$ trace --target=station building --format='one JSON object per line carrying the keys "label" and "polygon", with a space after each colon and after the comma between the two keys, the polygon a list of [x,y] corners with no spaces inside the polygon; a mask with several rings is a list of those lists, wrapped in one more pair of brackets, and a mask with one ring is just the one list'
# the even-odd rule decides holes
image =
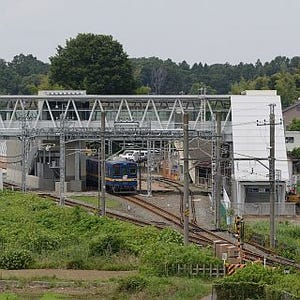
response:
{"label": "station building", "polygon": [[[20,183],[24,178],[24,158],[26,158],[26,184],[29,188],[57,190],[61,175],[61,141],[64,137],[64,177],[66,190],[75,191],[86,190],[86,173],[85,162],[90,142],[99,141],[101,129],[100,118],[101,111],[106,113],[105,127],[106,135],[106,156],[109,157],[121,148],[125,149],[129,144],[150,149],[159,149],[163,154],[161,160],[156,162],[150,172],[162,172],[179,180],[183,178],[182,141],[182,113],[189,113],[189,175],[192,183],[213,195],[216,183],[216,171],[222,179],[222,191],[229,195],[232,205],[239,215],[248,214],[269,214],[269,204],[270,107],[274,107],[275,121],[275,160],[278,214],[294,214],[294,209],[285,203],[286,188],[291,180],[286,151],[285,134],[280,97],[275,91],[247,91],[241,95],[162,95],[120,96],[86,95],[84,91],[42,91],[36,96],[1,96],[0,123],[2,167],[7,168],[7,179],[11,182]],[[217,124],[217,113],[220,113],[220,124]],[[61,115],[67,118],[60,120]]]}

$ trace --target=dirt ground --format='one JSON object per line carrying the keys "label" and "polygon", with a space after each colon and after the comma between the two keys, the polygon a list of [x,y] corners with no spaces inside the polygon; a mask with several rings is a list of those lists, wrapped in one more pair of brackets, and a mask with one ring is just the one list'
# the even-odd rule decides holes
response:
{"label": "dirt ground", "polygon": [[1,280],[7,280],[12,278],[25,279],[30,279],[34,278],[36,281],[40,278],[44,279],[47,278],[57,279],[66,281],[70,281],[74,280],[79,281],[96,281],[94,280],[105,281],[114,278],[128,276],[132,275],[136,273],[135,271],[109,271],[87,270],[77,270],[55,269],[28,269],[24,270],[0,270],[0,276]]}
{"label": "dirt ground", "polygon": [[0,293],[13,293],[19,295],[19,299],[30,300],[41,299],[42,296],[46,294],[53,294],[64,295],[68,297],[67,299],[84,299],[88,300],[101,299],[109,299],[113,291],[116,287],[116,283],[109,280],[128,276],[136,274],[136,271],[108,271],[86,270],[44,269],[29,269],[25,270],[0,270]]}

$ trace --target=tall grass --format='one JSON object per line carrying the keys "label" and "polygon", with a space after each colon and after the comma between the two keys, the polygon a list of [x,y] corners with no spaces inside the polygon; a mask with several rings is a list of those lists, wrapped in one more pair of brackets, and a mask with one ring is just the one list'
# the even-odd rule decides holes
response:
{"label": "tall grass", "polygon": [[[294,259],[300,262],[300,225],[294,225],[287,221],[281,222],[277,221],[276,224],[276,230],[277,250],[279,254],[284,256],[288,258]],[[255,233],[259,233],[265,237],[266,246],[268,246],[269,238],[269,229],[270,231],[269,221],[250,221],[252,222],[247,222],[245,227],[246,231],[246,237],[251,238]]]}

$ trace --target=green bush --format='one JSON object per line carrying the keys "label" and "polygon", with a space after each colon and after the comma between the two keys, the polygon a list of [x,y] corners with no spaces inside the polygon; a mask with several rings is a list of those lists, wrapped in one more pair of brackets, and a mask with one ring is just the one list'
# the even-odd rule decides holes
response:
{"label": "green bush", "polygon": [[125,292],[130,292],[128,293],[137,292],[143,290],[148,284],[148,280],[144,278],[145,277],[138,275],[120,279],[119,282],[119,290]]}
{"label": "green bush", "polygon": [[124,243],[120,235],[112,234],[106,234],[90,242],[89,247],[89,252],[91,256],[95,256],[110,255],[116,253],[118,253],[123,247]]}
{"label": "green bush", "polygon": [[84,269],[85,267],[85,263],[83,259],[81,258],[77,258],[73,259],[69,261],[67,261],[66,266],[67,269],[76,269],[74,270],[79,269],[77,270],[81,269]]}
{"label": "green bush", "polygon": [[179,245],[183,245],[183,235],[178,232],[172,229],[168,228],[165,228],[159,232],[158,237],[158,241],[161,241],[165,243],[175,243]]}
{"label": "green bush", "polygon": [[0,256],[0,268],[5,269],[24,269],[28,268],[33,261],[33,259],[30,252],[26,250],[22,250],[20,249],[18,250],[7,250],[1,253]]}
{"label": "green bush", "polygon": [[226,277],[220,282],[249,282],[261,284],[269,284],[269,285],[273,284],[277,281],[280,276],[280,273],[278,269],[266,268],[263,266],[259,264],[248,264],[245,268],[241,269],[237,269],[233,275],[231,276]]}
{"label": "green bush", "polygon": [[[217,281],[220,286],[219,289],[222,289],[227,296],[228,293],[235,295],[236,285],[239,285],[239,290],[245,294],[245,295],[249,295],[249,290],[251,290],[251,284],[253,284],[253,288],[255,291],[255,284],[256,284],[261,287],[257,287],[259,291],[263,286],[266,294],[268,294],[269,299],[273,299],[272,294],[275,300],[277,296],[281,300],[280,295],[284,292],[291,293],[296,296],[300,296],[300,288],[299,273],[285,274],[282,269],[277,268],[275,269],[268,267],[264,268],[261,264],[248,264],[245,268],[236,270],[234,274]],[[225,298],[219,298],[222,299],[227,299],[225,295]],[[245,299],[243,298],[235,298],[238,299]],[[236,299],[234,298],[228,298],[231,299]]]}
{"label": "green bush", "polygon": [[222,284],[218,284],[214,285],[214,288],[216,292],[218,300],[233,300],[256,299],[264,299],[264,286],[257,283],[249,282],[223,282]]}
{"label": "green bush", "polygon": [[201,249],[194,245],[185,246],[172,243],[166,244],[168,243],[157,242],[150,245],[142,252],[141,257],[141,271],[157,276],[166,275],[166,265],[179,264],[205,264],[207,265],[212,264],[221,266],[223,262],[213,256],[212,252],[208,249]]}
{"label": "green bush", "polygon": [[28,242],[28,246],[31,250],[40,254],[44,251],[58,250],[61,245],[61,239],[58,235],[54,235],[54,234],[49,233],[47,234],[38,234],[33,237],[32,236],[32,240]]}

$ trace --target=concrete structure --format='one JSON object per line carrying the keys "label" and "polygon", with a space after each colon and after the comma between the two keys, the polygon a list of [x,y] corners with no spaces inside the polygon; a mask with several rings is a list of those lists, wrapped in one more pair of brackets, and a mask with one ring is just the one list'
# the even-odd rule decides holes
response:
{"label": "concrete structure", "polygon": [[269,119],[270,109],[269,104],[275,104],[275,159],[276,161],[275,168],[277,176],[276,180],[277,188],[277,202],[284,202],[285,196],[285,188],[286,184],[289,180],[289,175],[284,132],[282,120],[282,114],[280,98],[274,91],[246,91],[245,95],[231,97],[232,121],[233,169],[233,191],[232,195],[239,214],[247,213],[247,206],[242,204],[253,204],[265,202],[269,202],[269,166],[268,159],[270,156],[270,126]]}

